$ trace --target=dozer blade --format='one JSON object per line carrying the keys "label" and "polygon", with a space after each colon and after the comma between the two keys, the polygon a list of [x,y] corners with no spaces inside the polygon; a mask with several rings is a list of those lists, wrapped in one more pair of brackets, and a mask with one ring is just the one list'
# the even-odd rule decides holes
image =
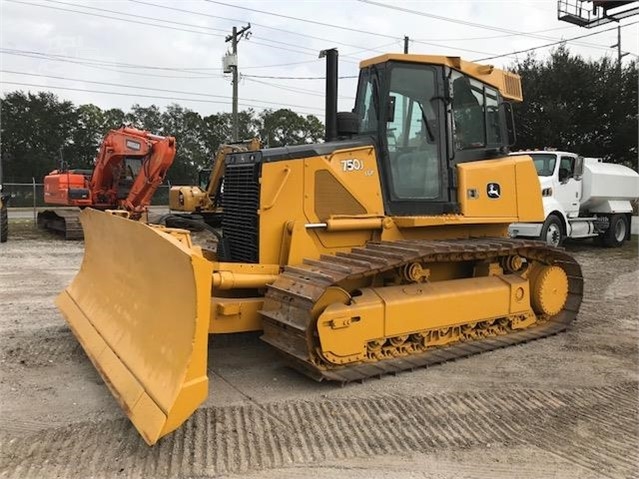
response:
{"label": "dozer blade", "polygon": [[81,269],[69,287],[59,295],[56,302],[83,348],[134,425],[150,446],[183,423],[205,399],[208,393],[207,362],[207,338],[209,322],[212,266],[201,254],[199,248],[191,248],[163,230],[107,213],[86,209],[80,214],[85,237],[85,252]]}

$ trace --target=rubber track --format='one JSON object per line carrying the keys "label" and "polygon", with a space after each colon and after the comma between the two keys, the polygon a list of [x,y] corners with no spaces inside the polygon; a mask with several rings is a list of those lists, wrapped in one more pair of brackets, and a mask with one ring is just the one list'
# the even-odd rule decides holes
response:
{"label": "rubber track", "polygon": [[39,227],[63,235],[66,240],[84,240],[83,230],[79,218],[80,210],[67,210],[59,209],[57,210],[46,210],[38,213],[37,222]]}
{"label": "rubber track", "polygon": [[[264,330],[262,339],[280,351],[291,366],[317,381],[330,380],[344,383],[424,367],[553,335],[566,329],[578,313],[583,293],[583,278],[579,264],[562,249],[550,247],[539,241],[499,238],[445,241],[431,241],[419,240],[373,243],[368,243],[365,247],[353,249],[350,253],[339,253],[334,256],[324,255],[318,260],[304,260],[304,264],[288,267],[276,282],[269,286],[262,311]],[[319,369],[309,357],[316,345],[315,321],[311,314],[312,307],[328,287],[341,285],[349,281],[395,269],[414,262],[469,261],[498,256],[515,255],[563,268],[569,279],[568,297],[564,310],[539,325],[505,335],[455,343],[451,346],[434,348],[418,354],[374,362],[365,362],[347,366],[336,366],[330,369]]]}

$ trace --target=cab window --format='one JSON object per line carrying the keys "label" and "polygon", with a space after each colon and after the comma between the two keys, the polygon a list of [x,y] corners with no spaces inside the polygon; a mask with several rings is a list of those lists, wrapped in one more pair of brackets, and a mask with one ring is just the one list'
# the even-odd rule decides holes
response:
{"label": "cab window", "polygon": [[436,84],[435,70],[431,67],[408,65],[395,65],[391,71],[388,103],[391,117],[387,118],[386,131],[388,142],[391,184],[394,195],[397,199],[432,199],[440,197],[440,152],[438,124],[435,95]]}
{"label": "cab window", "polygon": [[453,128],[455,140],[455,149],[464,150],[494,146],[502,146],[502,126],[500,118],[499,101],[499,94],[497,90],[486,85],[457,71],[453,71],[450,78],[452,85]]}
{"label": "cab window", "polygon": [[559,181],[564,181],[574,176],[575,159],[574,157],[562,156],[560,162],[558,176]]}

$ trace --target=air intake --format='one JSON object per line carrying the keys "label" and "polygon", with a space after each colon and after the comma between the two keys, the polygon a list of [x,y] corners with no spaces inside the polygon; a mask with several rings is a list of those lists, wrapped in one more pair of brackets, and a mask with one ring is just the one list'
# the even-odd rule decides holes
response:
{"label": "air intake", "polygon": [[222,229],[227,248],[226,257],[220,259],[224,261],[252,263],[257,263],[259,259],[259,220],[258,213],[260,196],[259,177],[261,163],[255,154],[238,154],[227,156],[225,168],[222,201],[223,214],[222,219]]}

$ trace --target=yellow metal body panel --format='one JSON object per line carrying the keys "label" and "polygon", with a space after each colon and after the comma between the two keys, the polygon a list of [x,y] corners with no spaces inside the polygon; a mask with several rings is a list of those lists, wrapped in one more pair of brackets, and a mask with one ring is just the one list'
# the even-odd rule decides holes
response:
{"label": "yellow metal body panel", "polygon": [[262,330],[262,319],[258,312],[262,307],[264,301],[264,297],[236,298],[232,298],[212,297],[211,318],[209,329],[209,333],[214,334],[234,333],[239,332],[258,331]]}
{"label": "yellow metal body panel", "polygon": [[[543,206],[539,189],[539,182],[537,173],[532,162],[529,157],[523,156],[465,163],[458,165],[458,198],[461,208],[461,214],[466,218],[475,218],[482,222],[490,222],[490,218],[505,222],[526,221],[544,221]],[[501,190],[498,198],[491,198],[488,194],[488,185],[492,183],[496,183],[500,186]]]}
{"label": "yellow metal body panel", "polygon": [[[323,229],[308,230],[302,225],[323,222],[329,218],[318,216],[316,198],[318,194],[317,172],[326,172],[333,178],[334,184],[325,186],[326,201],[330,201],[330,194],[336,192],[344,198],[350,199],[351,203],[360,205],[361,214],[355,217],[383,216],[380,182],[374,150],[371,146],[336,151],[330,155],[295,161],[282,161],[262,164],[262,171],[260,209],[260,240],[259,257],[261,263],[277,263],[283,265],[301,261],[303,257],[316,257],[327,251],[345,251],[374,239],[370,228],[365,228],[327,231]],[[335,217],[349,213],[343,202],[336,201],[332,210]],[[343,162],[349,160],[358,160],[359,170],[347,170]],[[293,235],[297,245],[291,245]]]}
{"label": "yellow metal body panel", "polygon": [[147,443],[153,444],[162,436],[172,431],[188,418],[208,394],[207,361],[207,336],[211,302],[210,298],[212,265],[204,259],[197,248],[188,247],[171,235],[141,223],[87,208],[81,215],[85,238],[85,254],[80,271],[72,283],[57,299],[57,304],[78,339],[118,401]]}
{"label": "yellow metal body panel", "polygon": [[428,329],[442,328],[505,317],[512,314],[531,313],[529,285],[527,280],[515,275],[457,279],[439,282],[362,289],[362,295],[354,297],[349,304],[334,304],[326,308],[319,318],[317,325],[323,353],[331,354],[331,360],[337,363],[364,359],[366,343],[380,338],[405,335]]}
{"label": "yellow metal body panel", "polygon": [[[425,239],[441,239],[507,235],[507,224],[519,221],[543,221],[543,209],[537,174],[531,159],[527,156],[502,158],[458,164],[458,197],[461,213],[435,216],[404,216],[384,217],[380,178],[374,151],[370,146],[351,149],[339,150],[330,155],[314,157],[296,161],[280,161],[262,164],[259,259],[261,263],[296,264],[307,258],[316,258],[323,254],[333,254],[363,245],[372,240]],[[329,202],[331,195],[341,198],[330,208],[333,213],[328,218],[319,214],[316,198],[323,194]],[[500,198],[494,199],[487,196],[488,183],[498,183],[501,188]],[[326,224],[325,227],[307,229],[308,224]],[[357,160],[357,168],[349,169],[349,165],[348,160]],[[349,214],[349,210],[357,207],[361,214]],[[326,182],[327,174],[334,179]]]}

